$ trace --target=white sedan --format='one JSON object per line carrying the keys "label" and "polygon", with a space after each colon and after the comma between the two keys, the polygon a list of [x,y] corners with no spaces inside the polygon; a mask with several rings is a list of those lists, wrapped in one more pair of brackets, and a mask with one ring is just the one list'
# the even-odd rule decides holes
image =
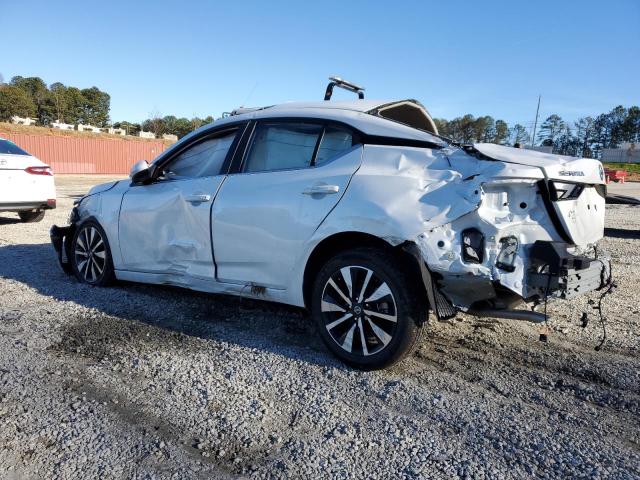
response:
{"label": "white sedan", "polygon": [[44,217],[45,211],[56,207],[56,193],[52,169],[47,165],[20,148],[15,144],[8,140],[0,138],[0,211],[17,212],[22,222],[40,222]]}
{"label": "white sedan", "polygon": [[415,344],[431,309],[438,319],[452,318],[459,310],[478,315],[542,322],[548,317],[529,308],[550,298],[569,298],[610,284],[609,260],[592,248],[603,237],[605,194],[602,166],[597,160],[569,158],[489,144],[459,146],[437,135],[436,127],[424,106],[413,100],[380,102],[361,99],[354,101],[286,104],[251,110],[244,109],[191,133],[148,165],[144,161],[135,165],[130,179],[98,185],[76,204],[67,227],[52,227],[51,236],[62,266],[84,283],[103,286],[116,279],[178,286],[196,290],[259,298],[308,308],[328,349],[348,364],[364,369],[383,368],[405,357]]}

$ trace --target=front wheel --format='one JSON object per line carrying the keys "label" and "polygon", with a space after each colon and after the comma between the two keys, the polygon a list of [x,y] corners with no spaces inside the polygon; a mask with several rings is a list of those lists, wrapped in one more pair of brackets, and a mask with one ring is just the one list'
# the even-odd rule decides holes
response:
{"label": "front wheel", "polygon": [[314,283],[312,295],[312,315],[325,344],[335,355],[350,366],[366,370],[385,368],[401,360],[410,352],[418,340],[422,322],[426,315],[425,304],[412,280],[393,255],[379,249],[363,248],[343,252],[328,261],[319,272]]}
{"label": "front wheel", "polygon": [[77,279],[82,282],[98,286],[105,286],[111,283],[114,278],[114,270],[107,238],[105,232],[97,222],[90,220],[85,222],[77,229],[73,238],[71,252],[71,262],[73,271]]}

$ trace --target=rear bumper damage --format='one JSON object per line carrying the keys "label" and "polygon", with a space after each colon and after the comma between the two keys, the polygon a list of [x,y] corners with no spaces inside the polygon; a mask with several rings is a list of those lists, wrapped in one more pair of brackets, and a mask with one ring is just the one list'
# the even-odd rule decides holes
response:
{"label": "rear bumper damage", "polygon": [[538,241],[531,247],[530,256],[531,265],[527,275],[527,282],[531,290],[536,291],[539,298],[544,298],[551,295],[557,298],[568,299],[595,290],[599,290],[612,283],[610,258],[600,254],[597,259],[579,255],[567,255],[563,244],[559,242],[542,242]]}
{"label": "rear bumper damage", "polygon": [[458,310],[478,316],[530,321],[534,323],[542,323],[548,320],[548,316],[531,310],[517,309],[521,305],[528,304],[534,307],[551,299],[569,299],[594,291],[601,291],[613,283],[610,258],[601,254],[596,258],[568,253],[566,243],[550,241],[538,241],[526,248],[525,262],[527,266],[522,272],[523,291],[527,292],[527,296],[518,294],[501,283],[499,279],[480,275],[448,275],[441,272],[431,272],[423,261],[423,277],[430,304],[438,319],[443,320],[454,317]]}

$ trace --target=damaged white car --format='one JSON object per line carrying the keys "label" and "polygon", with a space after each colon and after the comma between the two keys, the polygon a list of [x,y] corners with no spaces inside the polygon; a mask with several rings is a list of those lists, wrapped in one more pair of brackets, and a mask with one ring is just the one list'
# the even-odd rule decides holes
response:
{"label": "damaged white car", "polygon": [[114,279],[179,286],[201,291],[234,294],[309,308],[327,347],[345,363],[364,369],[383,368],[403,358],[414,346],[431,309],[438,319],[452,318],[458,310],[484,316],[544,322],[547,316],[528,308],[551,298],[567,298],[610,285],[610,263],[594,246],[604,236],[605,188],[602,164],[596,160],[571,158],[488,144],[458,146],[440,136],[426,109],[414,100],[380,102],[363,100],[362,89],[337,79],[328,86],[327,98],[335,84],[360,93],[356,101],[295,103],[238,111],[190,134],[158,157],[150,166],[140,161],[132,170],[131,179],[99,185],[76,203],[66,227],[52,227],[51,236],[62,266],[83,282],[104,286]]}

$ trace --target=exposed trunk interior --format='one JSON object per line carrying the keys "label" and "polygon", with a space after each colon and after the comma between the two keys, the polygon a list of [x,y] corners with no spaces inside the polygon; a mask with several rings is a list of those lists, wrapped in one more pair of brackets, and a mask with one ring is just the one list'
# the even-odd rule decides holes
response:
{"label": "exposed trunk interior", "polygon": [[418,129],[432,133],[438,134],[437,128],[431,117],[425,108],[418,102],[414,100],[406,100],[381,106],[369,113],[375,114],[387,119],[399,122]]}

